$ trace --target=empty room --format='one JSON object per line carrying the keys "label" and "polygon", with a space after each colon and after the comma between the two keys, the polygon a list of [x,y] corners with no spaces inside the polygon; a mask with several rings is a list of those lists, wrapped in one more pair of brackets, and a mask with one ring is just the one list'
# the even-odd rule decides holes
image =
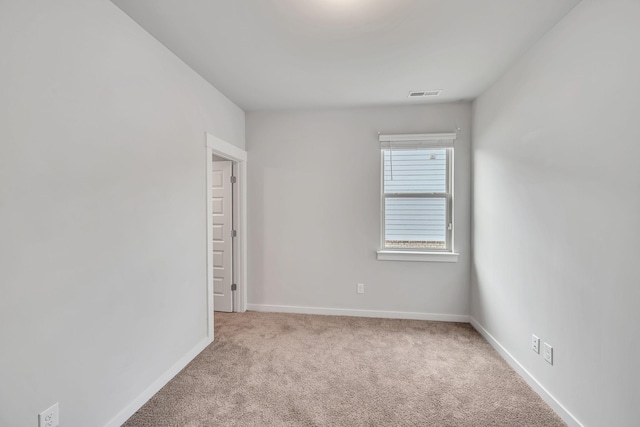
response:
{"label": "empty room", "polygon": [[640,427],[640,219],[640,1],[633,0],[0,0],[0,427],[363,426],[501,426]]}

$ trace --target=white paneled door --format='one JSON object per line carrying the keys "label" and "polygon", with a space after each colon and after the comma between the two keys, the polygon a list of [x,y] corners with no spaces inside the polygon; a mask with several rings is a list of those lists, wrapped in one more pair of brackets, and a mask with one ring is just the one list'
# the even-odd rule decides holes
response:
{"label": "white paneled door", "polygon": [[232,161],[213,161],[212,186],[213,244],[214,311],[233,312],[232,275],[232,185],[231,181],[232,171]]}

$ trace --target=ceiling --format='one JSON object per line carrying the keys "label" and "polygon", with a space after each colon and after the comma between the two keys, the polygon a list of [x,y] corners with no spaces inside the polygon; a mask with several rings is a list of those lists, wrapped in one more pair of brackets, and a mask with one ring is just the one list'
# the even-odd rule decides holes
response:
{"label": "ceiling", "polygon": [[[112,0],[123,10],[191,67],[245,111],[304,108],[381,105],[453,101],[473,99],[484,91],[530,46],[571,10],[580,0]],[[442,89],[439,97],[408,99],[408,91]]]}

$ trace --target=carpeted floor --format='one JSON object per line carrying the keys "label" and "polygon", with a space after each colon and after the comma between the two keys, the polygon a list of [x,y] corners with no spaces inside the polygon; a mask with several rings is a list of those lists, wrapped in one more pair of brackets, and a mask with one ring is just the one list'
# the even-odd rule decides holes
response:
{"label": "carpeted floor", "polygon": [[128,427],[199,426],[395,426],[566,426],[561,420],[500,357],[470,325],[457,323],[248,312],[215,315],[215,341],[124,424]]}

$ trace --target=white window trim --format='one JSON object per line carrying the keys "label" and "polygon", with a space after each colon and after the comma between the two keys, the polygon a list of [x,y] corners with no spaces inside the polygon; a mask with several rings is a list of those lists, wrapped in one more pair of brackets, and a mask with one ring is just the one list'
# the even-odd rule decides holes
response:
{"label": "white window trim", "polygon": [[403,148],[452,147],[457,135],[453,133],[439,133],[437,134],[405,134],[379,135],[381,155],[380,200],[380,248],[377,252],[377,259],[383,261],[407,261],[430,262],[457,262],[459,255],[454,249],[455,236],[454,193],[454,153],[451,149],[449,163],[449,183],[451,187],[450,193],[449,218],[452,228],[450,232],[450,246],[447,250],[439,251],[428,251],[393,249],[387,249],[384,245],[385,240],[384,235],[385,231],[384,224],[385,219],[384,173],[384,163],[383,150],[393,147]]}
{"label": "white window trim", "polygon": [[388,250],[377,250],[377,259],[384,261],[411,261],[434,262],[458,262],[459,253],[451,252],[424,252],[410,251]]}

